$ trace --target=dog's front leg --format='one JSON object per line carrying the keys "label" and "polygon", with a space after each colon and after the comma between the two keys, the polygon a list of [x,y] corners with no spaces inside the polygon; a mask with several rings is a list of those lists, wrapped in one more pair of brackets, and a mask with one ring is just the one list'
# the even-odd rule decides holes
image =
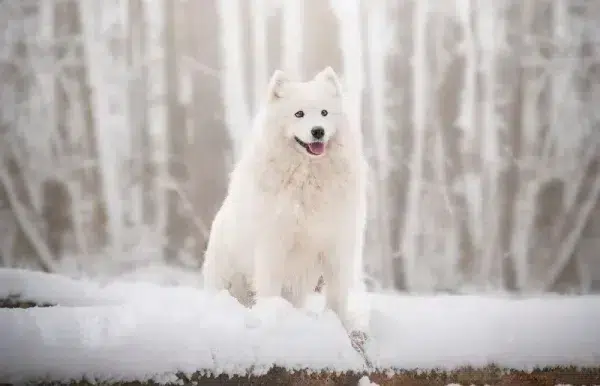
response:
{"label": "dog's front leg", "polygon": [[329,260],[324,270],[324,278],[326,289],[326,306],[336,313],[347,333],[352,346],[364,359],[367,366],[372,367],[371,362],[366,353],[365,349],[365,344],[368,339],[366,331],[362,325],[355,319],[351,317],[349,310],[349,294],[352,289],[357,289],[360,287],[356,281],[358,277],[356,270],[358,263],[354,260],[360,256],[353,243],[348,242],[340,244]]}
{"label": "dog's front leg", "polygon": [[326,307],[332,310],[338,316],[345,328],[352,328],[349,324],[348,302],[349,294],[353,276],[352,266],[343,260],[348,258],[348,256],[344,256],[348,248],[338,248],[337,250],[331,251],[324,267],[324,272],[323,277],[326,287],[325,291]]}
{"label": "dog's front leg", "polygon": [[263,243],[255,250],[254,267],[254,287],[257,299],[265,297],[281,296],[284,278],[284,257],[283,248],[276,243]]}

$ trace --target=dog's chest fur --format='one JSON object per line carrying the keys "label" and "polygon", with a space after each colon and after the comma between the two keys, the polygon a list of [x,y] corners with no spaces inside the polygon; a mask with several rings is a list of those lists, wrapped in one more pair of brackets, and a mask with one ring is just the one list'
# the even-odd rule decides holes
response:
{"label": "dog's chest fur", "polygon": [[289,157],[283,161],[277,157],[267,158],[267,175],[258,175],[257,186],[270,200],[266,203],[272,212],[266,215],[272,216],[275,226],[294,231],[298,236],[308,234],[313,238],[325,237],[335,229],[331,229],[332,218],[338,219],[342,223],[346,214],[341,211],[348,208],[344,203],[352,198],[356,191],[357,176],[349,160],[334,153],[320,159],[309,159],[303,155],[299,154],[295,157]]}

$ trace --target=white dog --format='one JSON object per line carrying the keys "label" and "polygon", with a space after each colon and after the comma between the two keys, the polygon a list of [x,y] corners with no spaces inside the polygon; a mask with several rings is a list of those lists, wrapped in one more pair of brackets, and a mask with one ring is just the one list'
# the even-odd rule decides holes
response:
{"label": "white dog", "polygon": [[217,290],[226,289],[242,303],[248,305],[252,303],[251,288],[257,297],[282,296],[296,307],[302,307],[307,295],[312,293],[321,274],[325,283],[326,305],[338,315],[347,328],[349,290],[362,287],[362,250],[366,211],[366,166],[362,149],[362,136],[358,126],[350,124],[343,108],[343,95],[338,76],[329,66],[306,83],[288,80],[282,71],[276,71],[270,80],[265,106],[231,175],[228,193],[213,222],[203,269],[204,288]]}

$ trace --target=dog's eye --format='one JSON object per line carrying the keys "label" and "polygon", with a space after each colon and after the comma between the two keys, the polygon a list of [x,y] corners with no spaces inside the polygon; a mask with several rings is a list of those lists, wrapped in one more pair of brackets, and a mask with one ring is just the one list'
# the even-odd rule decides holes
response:
{"label": "dog's eye", "polygon": [[324,117],[328,115],[328,111],[326,110],[322,110],[321,113],[322,116]]}
{"label": "dog's eye", "polygon": [[304,112],[301,110],[300,110],[296,112],[295,115],[297,118],[301,118],[304,117]]}

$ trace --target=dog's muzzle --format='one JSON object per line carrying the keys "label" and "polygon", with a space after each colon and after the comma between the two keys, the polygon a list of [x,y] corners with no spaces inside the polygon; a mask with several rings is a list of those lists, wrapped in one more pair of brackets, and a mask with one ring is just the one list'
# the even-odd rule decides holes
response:
{"label": "dog's muzzle", "polygon": [[300,140],[298,137],[294,137],[295,141],[299,144],[310,154],[314,156],[318,156],[322,155],[325,151],[325,143],[321,141],[316,141],[307,143]]}

